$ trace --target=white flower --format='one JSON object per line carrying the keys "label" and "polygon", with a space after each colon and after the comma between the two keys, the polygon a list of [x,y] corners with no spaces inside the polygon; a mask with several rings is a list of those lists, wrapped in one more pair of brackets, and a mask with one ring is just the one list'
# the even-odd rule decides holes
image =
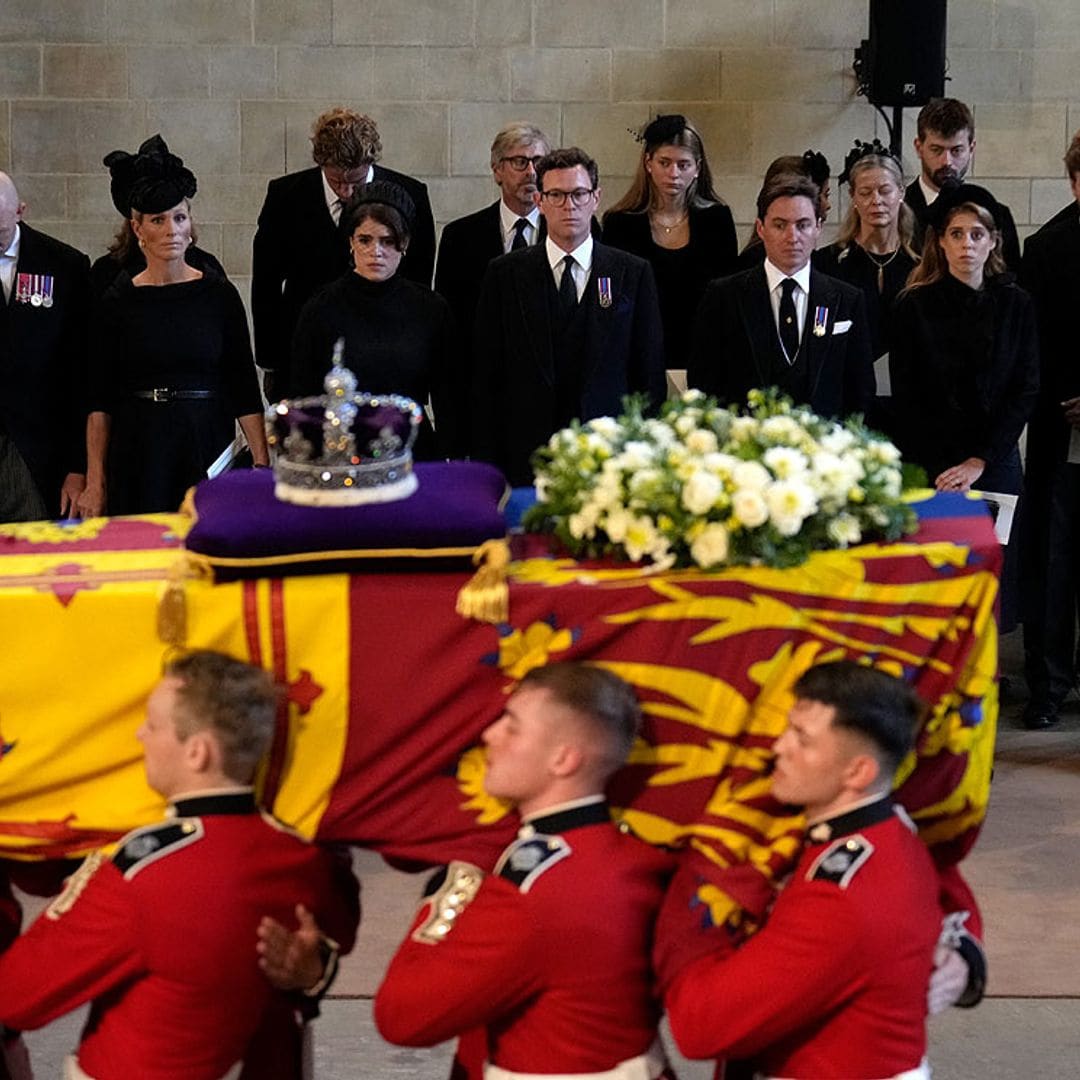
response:
{"label": "white flower", "polygon": [[703,455],[702,463],[705,467],[722,478],[732,478],[734,470],[740,462],[730,454],[718,452],[713,452]]}
{"label": "white flower", "polygon": [[723,563],[728,558],[729,544],[729,537],[727,529],[720,523],[710,523],[700,532],[691,545],[691,555],[697,565],[706,569]]}
{"label": "white flower", "polygon": [[697,515],[704,515],[712,508],[723,491],[722,482],[713,474],[703,469],[695,469],[684,484],[681,498],[683,506],[691,513]]}
{"label": "white flower", "polygon": [[769,518],[782,536],[793,536],[798,532],[806,518],[816,510],[816,497],[807,483],[797,480],[773,482],[764,492],[764,497],[769,510]]}
{"label": "white flower", "polygon": [[767,469],[757,461],[741,461],[732,469],[732,480],[738,489],[746,488],[758,490],[762,490],[773,481]]}
{"label": "white flower", "polygon": [[705,429],[695,429],[685,436],[685,444],[691,452],[703,455],[718,451],[718,441],[716,436],[712,431]]}
{"label": "white flower", "polygon": [[820,439],[822,449],[838,455],[842,454],[854,444],[856,439],[852,432],[844,428],[837,426]]}
{"label": "white flower", "polygon": [[802,428],[791,416],[774,416],[761,421],[760,431],[762,437],[771,441],[791,443],[797,442],[802,436]]}
{"label": "white flower", "polygon": [[881,477],[882,481],[882,489],[888,497],[895,498],[899,498],[902,491],[902,476],[900,470],[893,468],[887,468],[882,471]]}
{"label": "white flower", "polygon": [[842,547],[846,547],[852,544],[858,544],[863,536],[857,519],[848,513],[840,513],[831,518],[826,528],[826,532],[831,539]]}
{"label": "white flower", "polygon": [[611,443],[604,437],[596,432],[588,432],[584,435],[585,445],[588,451],[602,460],[610,456],[613,449]]}
{"label": "white flower", "polygon": [[546,501],[546,497],[551,483],[550,478],[544,475],[540,474],[535,476],[534,485],[537,500],[540,502]]}
{"label": "white flower", "polygon": [[670,447],[677,441],[674,431],[666,422],[656,419],[647,419],[644,424],[645,433],[660,449],[666,449]]}
{"label": "white flower", "polygon": [[754,417],[738,416],[731,421],[730,435],[733,440],[740,443],[749,441],[758,433],[759,423]]}
{"label": "white flower", "polygon": [[732,500],[732,513],[736,520],[747,528],[755,528],[764,524],[769,519],[769,511],[760,490],[749,488],[742,488],[735,491]]}
{"label": "white flower", "polygon": [[764,463],[778,479],[784,480],[793,479],[802,475],[806,471],[808,463],[806,457],[798,450],[787,447],[778,446],[768,449],[763,456]]}
{"label": "white flower", "polygon": [[631,517],[626,533],[624,544],[628,558],[633,561],[639,561],[656,546],[659,537],[654,523],[649,517],[643,516]]}
{"label": "white flower", "polygon": [[866,449],[871,458],[885,465],[894,466],[900,462],[901,455],[898,449],[891,442],[872,440],[867,445]]}
{"label": "white flower", "polygon": [[650,466],[654,463],[656,454],[654,447],[650,443],[639,440],[634,440],[626,443],[620,455],[621,467],[627,470],[632,471]]}
{"label": "white flower", "polygon": [[848,490],[865,476],[862,465],[854,455],[850,454],[840,456],[828,451],[821,451],[813,456],[811,463],[814,484],[821,497],[844,501]]}
{"label": "white flower", "polygon": [[601,510],[620,505],[622,500],[621,481],[618,473],[603,472],[592,490],[590,497],[590,503]]}
{"label": "white flower", "polygon": [[682,393],[680,400],[684,403],[690,405],[695,405],[704,401],[706,395],[700,390],[691,388]]}
{"label": "white flower", "polygon": [[587,504],[578,512],[569,516],[567,523],[571,534],[575,539],[594,538],[598,513],[597,508],[591,504]]}
{"label": "white flower", "polygon": [[616,420],[609,416],[604,416],[595,418],[589,422],[588,426],[593,431],[609,441],[617,439],[621,432],[620,426]]}
{"label": "white flower", "polygon": [[662,472],[656,468],[646,468],[636,472],[629,478],[629,488],[632,494],[636,494],[644,488],[657,484],[662,480],[663,476]]}
{"label": "white flower", "polygon": [[624,508],[618,507],[608,511],[603,522],[603,528],[611,541],[616,544],[621,544],[625,541],[631,521],[631,514]]}

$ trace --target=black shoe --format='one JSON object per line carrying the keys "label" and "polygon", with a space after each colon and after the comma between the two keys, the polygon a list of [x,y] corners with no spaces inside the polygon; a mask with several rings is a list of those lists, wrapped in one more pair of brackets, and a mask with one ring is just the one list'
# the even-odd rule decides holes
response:
{"label": "black shoe", "polygon": [[1056,726],[1060,719],[1057,705],[1041,702],[1032,701],[1024,708],[1021,719],[1024,727],[1029,730],[1045,730]]}

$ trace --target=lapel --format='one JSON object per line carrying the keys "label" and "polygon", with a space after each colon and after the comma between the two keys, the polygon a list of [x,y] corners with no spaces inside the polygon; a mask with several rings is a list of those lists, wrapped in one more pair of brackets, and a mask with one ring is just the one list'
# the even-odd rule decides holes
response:
{"label": "lapel", "polygon": [[[581,301],[585,309],[587,353],[584,358],[585,363],[584,380],[588,381],[606,354],[608,341],[613,328],[621,318],[628,317],[630,300],[625,294],[625,262],[610,248],[594,240],[592,265]],[[602,308],[600,301],[600,278],[609,278],[611,304]]]}
{"label": "lapel", "polygon": [[[508,271],[512,271],[513,286],[526,338],[529,343],[535,362],[549,386],[554,387],[555,379],[550,301],[550,295],[554,289],[552,273],[547,258],[545,245],[539,243],[524,251],[516,252],[506,255]],[[515,347],[520,343],[510,343]]]}
{"label": "lapel", "polygon": [[[810,288],[803,337],[803,347],[806,351],[810,391],[808,399],[812,402],[832,347],[832,337],[838,311],[840,296],[828,277],[811,267]],[[818,336],[813,332],[817,308],[826,308],[824,333]]]}
{"label": "lapel", "polygon": [[781,349],[769,296],[767,277],[762,263],[743,275],[738,301],[738,309],[748,343],[749,361],[753,371],[752,385],[766,385],[771,373],[771,367],[762,362],[766,352],[781,359]]}
{"label": "lapel", "polygon": [[927,204],[921,187],[916,177],[908,186],[905,192],[904,200],[920,219],[924,216],[927,210]]}

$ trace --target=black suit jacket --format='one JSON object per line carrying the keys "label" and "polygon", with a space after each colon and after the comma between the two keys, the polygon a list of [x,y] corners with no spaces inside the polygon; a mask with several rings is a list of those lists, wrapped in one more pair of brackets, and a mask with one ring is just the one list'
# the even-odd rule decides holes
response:
{"label": "black suit jacket", "polygon": [[[24,460],[51,516],[59,516],[60,487],[68,472],[85,473],[86,369],[90,263],[85,254],[20,222],[20,248],[9,303],[0,305],[0,427],[13,441]],[[53,277],[52,306],[37,306],[17,300],[19,274],[44,274]]]}
{"label": "black suit jacket", "polygon": [[[922,252],[928,220],[928,206],[917,177],[905,190],[904,200],[914,213],[916,218],[916,225],[912,245],[917,252]],[[1011,210],[1004,203],[999,203],[1003,218],[1001,229],[1002,235],[1002,254],[1008,269],[1015,273],[1019,271],[1021,256],[1018,236]]]}
{"label": "black suit jacket", "polygon": [[[768,292],[768,282],[763,264],[711,283],[698,310],[688,373],[688,385],[715,396],[724,404],[745,404],[748,390],[768,385],[770,375],[784,360]],[[822,416],[838,417],[867,412],[874,390],[871,349],[862,291],[812,269],[802,344],[808,366],[809,394],[805,403]],[[826,307],[825,334],[818,336],[813,333],[814,314],[817,307]],[[846,331],[837,332],[837,324],[851,323]]]}
{"label": "black suit jacket", "polygon": [[[474,334],[473,409],[473,456],[498,464],[514,486],[531,483],[530,455],[559,428],[553,322],[554,281],[544,243],[499,257],[489,265],[479,300]],[[585,420],[604,415],[619,415],[622,396],[634,392],[648,393],[653,407],[659,407],[666,391],[662,334],[655,285],[650,265],[639,258],[595,242],[592,269],[581,300],[585,320],[582,353],[576,359],[583,372],[579,418]],[[610,278],[611,305],[600,306],[599,278]]]}
{"label": "black suit jacket", "polygon": [[[256,363],[267,371],[286,368],[294,329],[304,303],[320,289],[350,269],[348,242],[328,212],[319,166],[274,179],[269,183],[253,243],[252,287],[251,298]],[[435,250],[434,222],[426,186],[412,177],[375,165],[373,180],[387,180],[398,184],[408,192],[417,210],[409,247],[399,272],[408,278],[430,288]]]}
{"label": "black suit jacket", "polygon": [[1064,460],[1070,436],[1070,427],[1064,418],[1061,401],[1080,396],[1080,366],[1077,362],[1076,310],[1080,289],[1080,214],[1075,202],[1053,224],[1049,223],[1026,240],[1020,282],[1034,299],[1038,331],[1040,362],[1039,397],[1029,425],[1028,442],[1028,462],[1059,462]]}

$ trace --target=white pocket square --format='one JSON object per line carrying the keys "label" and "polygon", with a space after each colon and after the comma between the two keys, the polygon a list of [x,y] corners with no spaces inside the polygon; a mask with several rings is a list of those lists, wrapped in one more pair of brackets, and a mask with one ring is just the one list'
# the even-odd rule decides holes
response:
{"label": "white pocket square", "polygon": [[834,324],[832,333],[834,335],[843,334],[849,331],[853,324],[852,320],[837,320]]}

